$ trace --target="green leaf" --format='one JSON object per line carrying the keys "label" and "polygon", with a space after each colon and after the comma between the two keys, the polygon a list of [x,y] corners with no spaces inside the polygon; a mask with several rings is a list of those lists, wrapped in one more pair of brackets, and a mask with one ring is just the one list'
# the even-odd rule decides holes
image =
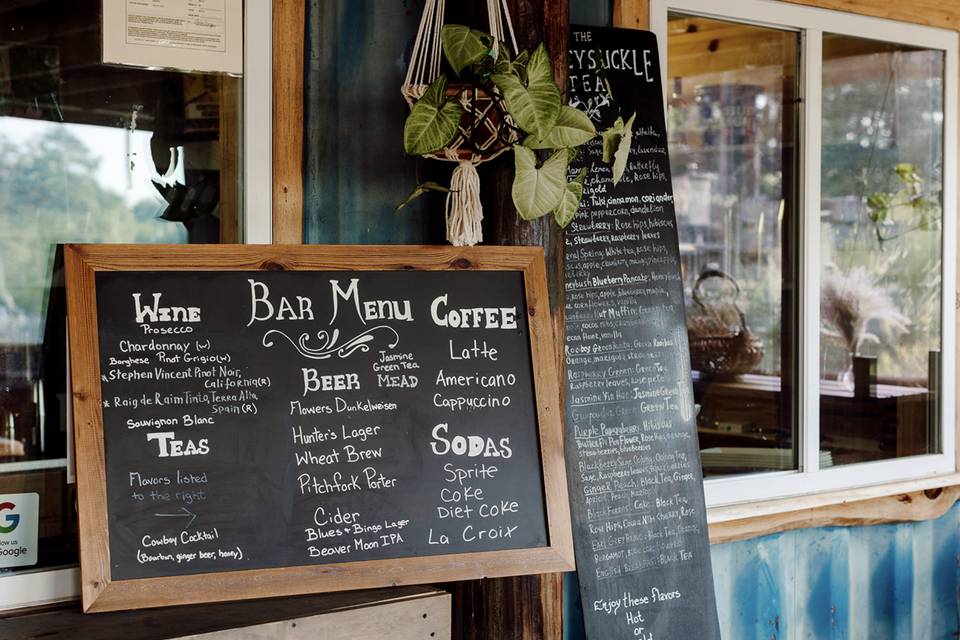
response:
{"label": "green leaf", "polygon": [[513,66],[510,57],[510,50],[505,42],[501,41],[499,45],[494,69],[494,73],[501,74],[506,74],[511,73]]}
{"label": "green leaf", "polygon": [[507,110],[520,128],[530,134],[536,135],[538,139],[546,136],[557,121],[561,110],[561,93],[554,80],[545,48],[541,44],[531,57],[526,69],[527,73],[527,84],[523,83],[515,73],[493,75],[492,79],[503,95]]}
{"label": "green leaf", "polygon": [[449,144],[457,134],[458,126],[464,111],[459,103],[444,96],[447,82],[445,75],[440,75],[430,86],[424,94],[414,105],[406,121],[403,134],[405,151],[411,155],[424,155],[442,148]]}
{"label": "green leaf", "polygon": [[413,190],[401,203],[396,206],[395,211],[398,211],[408,205],[416,199],[428,192],[432,191],[449,193],[451,189],[432,181],[428,181],[418,184]]}
{"label": "green leaf", "polygon": [[898,177],[901,181],[908,184],[920,182],[920,177],[914,164],[909,163],[899,163],[893,168]]}
{"label": "green leaf", "polygon": [[625,125],[623,134],[620,139],[615,152],[612,170],[612,176],[614,187],[618,184],[626,168],[632,142],[632,129],[636,114],[635,112],[628,120]]}
{"label": "green leaf", "polygon": [[530,136],[525,139],[524,146],[534,149],[555,149],[576,147],[587,142],[596,135],[596,129],[588,116],[578,109],[563,105],[555,125],[545,138],[540,139]]}
{"label": "green leaf", "polygon": [[560,204],[554,211],[554,216],[557,223],[561,228],[565,228],[573,220],[581,202],[584,191],[583,182],[588,171],[587,167],[582,168],[577,177],[566,185]]}
{"label": "green leaf", "polygon": [[536,166],[536,156],[533,151],[519,145],[513,146],[515,158],[515,177],[512,190],[512,197],[519,214],[525,220],[536,219],[556,209],[560,204],[566,187],[567,153],[563,150],[558,151],[545,161],[541,167]]}
{"label": "green leaf", "polygon": [[512,62],[512,71],[520,78],[522,82],[526,83],[528,78],[527,72],[527,68],[526,68],[530,58],[530,53],[526,50],[522,50]]}
{"label": "green leaf", "polygon": [[612,126],[600,133],[603,143],[603,162],[610,165],[614,159],[614,154],[619,144],[624,132],[624,123],[621,117],[618,117]]}
{"label": "green leaf", "polygon": [[529,53],[523,50],[515,59],[511,60],[511,50],[509,46],[506,42],[500,41],[495,67],[495,73],[502,74],[513,74],[520,78],[523,83],[526,79],[525,68],[526,63],[529,58]]}
{"label": "green leaf", "polygon": [[441,33],[442,47],[447,60],[455,72],[459,75],[463,69],[478,62],[489,54],[492,37],[488,34],[457,24],[450,24],[443,27]]}
{"label": "green leaf", "polygon": [[583,185],[575,182],[572,182],[567,184],[562,197],[560,206],[554,211],[554,216],[557,223],[561,228],[565,228],[573,219],[578,209],[583,195],[584,189]]}

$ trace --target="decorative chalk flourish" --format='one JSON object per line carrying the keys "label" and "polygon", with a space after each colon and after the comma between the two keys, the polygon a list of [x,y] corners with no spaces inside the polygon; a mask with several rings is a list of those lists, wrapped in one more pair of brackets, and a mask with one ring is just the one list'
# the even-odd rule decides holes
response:
{"label": "decorative chalk flourish", "polygon": [[337,344],[340,333],[338,329],[334,329],[330,332],[323,330],[317,332],[316,336],[319,342],[319,348],[312,348],[306,345],[311,339],[310,334],[306,332],[302,333],[296,341],[282,331],[275,329],[271,329],[264,334],[262,342],[264,347],[270,347],[275,344],[270,334],[278,334],[284,338],[304,357],[316,360],[327,359],[335,355],[341,359],[349,356],[358,350],[365,352],[370,350],[369,343],[375,339],[374,332],[384,330],[393,334],[393,340],[389,345],[390,349],[396,347],[399,341],[399,335],[392,327],[385,325],[378,325],[363,332],[341,344]]}

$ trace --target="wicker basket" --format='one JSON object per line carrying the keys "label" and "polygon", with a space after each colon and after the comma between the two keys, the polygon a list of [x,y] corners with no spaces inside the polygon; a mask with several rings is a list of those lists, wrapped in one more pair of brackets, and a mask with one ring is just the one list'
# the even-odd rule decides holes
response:
{"label": "wicker basket", "polygon": [[[715,269],[710,269],[703,272],[696,281],[693,291],[693,300],[697,308],[688,315],[687,324],[690,348],[691,367],[705,377],[735,376],[753,370],[763,357],[763,344],[747,327],[745,316],[737,303],[740,293],[739,285],[730,275]],[[730,292],[726,299],[716,302],[703,302],[703,282],[717,277],[728,283]]]}

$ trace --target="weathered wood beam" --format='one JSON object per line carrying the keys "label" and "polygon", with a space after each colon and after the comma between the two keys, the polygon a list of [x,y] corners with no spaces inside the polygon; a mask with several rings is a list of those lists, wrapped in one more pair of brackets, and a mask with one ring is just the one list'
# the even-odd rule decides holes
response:
{"label": "weathered wood beam", "polygon": [[831,526],[860,526],[934,519],[944,515],[960,498],[960,486],[948,486],[881,497],[822,506],[813,506],[761,516],[711,523],[709,529],[711,543],[731,542],[795,529]]}
{"label": "weathered wood beam", "polygon": [[[516,640],[562,638],[563,612],[562,574],[543,574],[510,578],[473,581],[450,585],[454,600],[454,638],[461,640],[482,640],[497,638]],[[563,290],[564,236],[550,215],[528,223],[520,219],[512,203],[511,188],[513,177],[512,154],[506,154],[500,160],[481,167],[484,214],[484,236],[486,244],[540,246],[544,248],[559,370],[562,376],[564,332],[564,299]],[[566,55],[569,24],[568,3],[564,0],[511,0],[510,9],[518,44],[522,48],[531,48],[539,42],[544,42],[552,58],[554,74],[561,88],[566,84]]]}
{"label": "weathered wood beam", "polygon": [[273,0],[272,31],[273,56],[272,63],[273,140],[272,149],[273,191],[273,212],[272,239],[274,244],[299,244],[303,242],[303,113],[305,14],[304,0]]}

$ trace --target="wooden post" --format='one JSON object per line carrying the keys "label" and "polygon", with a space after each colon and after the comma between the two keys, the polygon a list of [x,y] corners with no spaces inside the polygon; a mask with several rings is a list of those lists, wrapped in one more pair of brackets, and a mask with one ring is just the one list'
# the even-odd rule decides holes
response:
{"label": "wooden post", "polygon": [[[551,640],[561,638],[563,631],[563,574],[543,574],[457,583],[449,586],[452,592],[454,614],[453,637],[458,640],[484,640],[491,638],[517,640],[538,639]],[[481,166],[484,201],[484,236],[486,244],[542,246],[545,252],[548,285],[561,383],[559,387],[562,396],[564,328],[564,236],[550,215],[531,222],[520,220],[512,201],[511,190],[514,172],[512,154],[506,154],[501,160]],[[543,41],[551,56],[555,78],[562,89],[566,84],[566,56],[569,25],[568,3],[563,0],[510,0],[510,11],[519,47],[528,49]]]}
{"label": "wooden post", "polygon": [[303,238],[303,111],[305,4],[303,0],[273,0],[272,31],[273,58],[272,63],[273,140],[272,149],[273,189],[273,215],[272,238],[274,244],[302,244]]}
{"label": "wooden post", "polygon": [[242,125],[241,119],[239,79],[221,74],[219,81],[219,143],[218,147],[220,171],[219,181],[220,201],[220,244],[233,244],[242,242],[242,234],[240,220],[242,175],[240,150]]}

